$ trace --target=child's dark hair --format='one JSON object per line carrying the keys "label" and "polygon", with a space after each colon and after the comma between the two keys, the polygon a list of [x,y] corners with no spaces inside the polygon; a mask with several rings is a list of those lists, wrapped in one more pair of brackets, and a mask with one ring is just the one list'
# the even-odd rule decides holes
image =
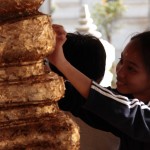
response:
{"label": "child's dark hair", "polygon": [[[68,33],[67,36],[67,40],[63,46],[63,48],[64,54],[66,58],[72,65],[90,78],[94,80],[97,80],[103,77],[104,76],[106,59],[106,55],[105,50],[102,44],[99,39],[94,36],[90,34],[84,34],[84,35],[77,32],[75,33]],[[53,71],[58,73],[54,67],[53,65],[51,68]],[[60,75],[60,72],[59,73]]]}
{"label": "child's dark hair", "polygon": [[139,44],[140,48],[139,47],[141,55],[145,66],[148,72],[150,73],[150,31],[146,31],[141,33],[140,33],[136,35],[131,38],[131,42],[132,40],[136,40]]}

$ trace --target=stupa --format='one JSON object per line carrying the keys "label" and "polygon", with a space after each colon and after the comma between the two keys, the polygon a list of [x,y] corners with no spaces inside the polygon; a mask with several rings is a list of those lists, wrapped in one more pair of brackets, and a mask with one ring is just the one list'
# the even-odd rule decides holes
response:
{"label": "stupa", "polygon": [[0,73],[0,150],[79,150],[79,129],[76,123],[66,114],[58,108],[57,101],[63,97],[65,92],[64,79],[53,72],[47,73],[44,68],[43,60],[45,57],[53,52],[55,44],[55,34],[52,28],[51,23],[50,16],[39,12],[38,9],[44,0],[0,0]]}

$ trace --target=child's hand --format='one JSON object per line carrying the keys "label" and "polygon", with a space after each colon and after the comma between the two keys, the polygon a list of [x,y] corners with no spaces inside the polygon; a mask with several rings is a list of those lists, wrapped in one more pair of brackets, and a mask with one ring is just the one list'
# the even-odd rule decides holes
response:
{"label": "child's hand", "polygon": [[55,24],[52,25],[54,32],[55,30],[56,36],[56,49],[58,47],[62,47],[66,40],[66,34],[67,34],[63,27],[63,26]]}
{"label": "child's hand", "polygon": [[61,64],[61,60],[63,61],[65,57],[64,56],[63,52],[62,47],[66,40],[66,34],[67,34],[63,27],[64,26],[54,24],[52,25],[54,32],[55,30],[56,36],[56,42],[55,49],[52,54],[49,55],[48,58],[51,63],[57,67],[57,64],[58,66],[60,62]]}

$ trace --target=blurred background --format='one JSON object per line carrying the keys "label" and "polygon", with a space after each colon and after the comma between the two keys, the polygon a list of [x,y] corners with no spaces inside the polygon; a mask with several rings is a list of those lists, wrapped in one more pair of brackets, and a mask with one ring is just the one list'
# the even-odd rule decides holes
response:
{"label": "blurred background", "polygon": [[[114,68],[117,62],[120,57],[121,52],[126,44],[130,39],[132,35],[150,29],[150,0],[45,0],[43,4],[38,11],[51,15],[52,23],[60,24],[64,26],[67,32],[74,32],[76,31],[84,33],[91,33],[103,40],[104,40],[105,48],[108,52],[107,53],[108,58],[107,62],[110,66],[107,68],[113,75],[115,70]],[[115,80],[115,77],[112,78]]]}

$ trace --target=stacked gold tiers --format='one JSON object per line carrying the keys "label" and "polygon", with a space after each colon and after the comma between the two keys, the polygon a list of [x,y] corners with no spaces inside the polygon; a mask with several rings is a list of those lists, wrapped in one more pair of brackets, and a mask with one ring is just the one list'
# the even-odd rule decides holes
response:
{"label": "stacked gold tiers", "polygon": [[[46,73],[44,68],[43,59],[54,50],[55,42],[55,34],[51,26],[51,21],[49,16],[40,13],[36,10],[44,0],[0,0],[1,5],[0,6],[0,75],[0,150],[73,150],[79,150],[79,129],[75,122],[63,112],[59,110],[57,103],[64,95],[65,91],[64,80],[54,72]],[[7,16],[5,20],[3,16]]]}

